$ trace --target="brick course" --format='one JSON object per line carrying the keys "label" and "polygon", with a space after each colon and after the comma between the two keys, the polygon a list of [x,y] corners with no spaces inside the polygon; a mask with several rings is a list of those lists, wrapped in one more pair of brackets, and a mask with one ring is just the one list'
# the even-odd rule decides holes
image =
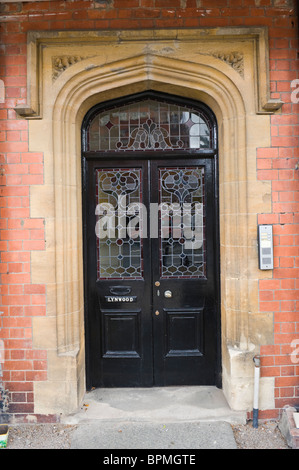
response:
{"label": "brick course", "polygon": [[[299,337],[298,303],[299,299],[298,211],[299,106],[291,97],[299,98],[291,87],[291,80],[299,79],[298,66],[298,17],[293,0],[115,0],[96,2],[89,0],[57,1],[2,3],[0,7],[1,15],[1,25],[0,73],[5,85],[5,100],[0,111],[0,180],[1,202],[0,206],[1,224],[0,251],[1,300],[0,337],[5,342],[5,359],[4,380],[10,391],[10,411],[24,419],[25,414],[34,412],[33,382],[47,379],[47,351],[32,350],[32,328],[31,319],[33,315],[42,316],[46,314],[46,286],[31,283],[30,266],[30,251],[45,249],[44,220],[30,218],[29,203],[29,186],[43,183],[43,153],[31,152],[28,147],[28,122],[18,118],[14,110],[16,105],[26,103],[26,34],[29,30],[104,29],[187,28],[230,26],[269,26],[270,83],[272,98],[284,100],[282,114],[271,115],[271,148],[257,148],[256,170],[258,179],[272,182],[272,213],[258,215],[258,223],[273,224],[274,234],[274,264],[273,277],[259,281],[260,312],[274,312],[274,333],[273,344],[261,346],[262,377],[275,377],[275,409],[262,412],[262,418],[277,417],[284,404],[294,405],[299,403],[298,386],[298,367],[293,361],[291,342]],[[40,420],[56,420],[56,417],[39,417]]]}

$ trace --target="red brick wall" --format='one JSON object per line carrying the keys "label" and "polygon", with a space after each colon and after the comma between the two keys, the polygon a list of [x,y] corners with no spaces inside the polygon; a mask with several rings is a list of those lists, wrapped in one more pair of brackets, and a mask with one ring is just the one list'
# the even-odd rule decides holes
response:
{"label": "red brick wall", "polygon": [[10,411],[20,415],[34,412],[33,382],[47,379],[47,351],[32,350],[32,316],[45,314],[46,291],[44,285],[32,285],[30,271],[30,251],[45,249],[44,224],[42,219],[31,219],[29,211],[29,185],[43,184],[43,153],[28,152],[28,122],[17,117],[14,109],[16,105],[26,102],[26,33],[30,30],[171,28],[178,27],[183,28],[239,26],[269,26],[270,56],[270,74],[272,98],[281,98],[284,102],[282,113],[271,117],[272,129],[271,148],[257,148],[257,175],[260,180],[270,180],[272,184],[272,214],[259,214],[258,222],[274,224],[275,262],[272,278],[259,281],[260,312],[274,312],[274,344],[261,347],[262,363],[261,376],[275,377],[276,409],[262,413],[262,417],[277,417],[281,406],[299,403],[299,354],[295,355],[293,340],[299,338],[298,301],[299,258],[298,253],[298,173],[297,166],[299,159],[299,105],[293,101],[299,100],[299,80],[297,85],[298,93],[292,94],[291,81],[299,78],[298,67],[298,18],[294,6],[297,0],[99,0],[95,2],[88,0],[30,2],[1,4],[1,24],[0,75],[5,85],[5,100],[0,111],[0,145],[1,235],[0,242],[1,262],[0,266],[2,306],[0,338],[5,342],[4,382],[10,391]]}

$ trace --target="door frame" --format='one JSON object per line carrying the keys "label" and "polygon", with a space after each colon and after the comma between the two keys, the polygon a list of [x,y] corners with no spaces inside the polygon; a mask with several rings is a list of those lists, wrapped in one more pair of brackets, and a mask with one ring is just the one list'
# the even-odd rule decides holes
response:
{"label": "door frame", "polygon": [[[91,373],[91,346],[89,341],[90,335],[89,308],[87,282],[88,275],[87,262],[88,257],[87,238],[86,208],[88,203],[86,183],[86,163],[90,160],[106,161],[111,159],[111,161],[123,158],[133,161],[156,159],[154,160],[165,159],[182,158],[181,155],[184,154],[188,160],[200,158],[211,158],[213,161],[213,188],[215,224],[214,235],[215,257],[214,255],[215,289],[217,293],[217,300],[215,301],[216,319],[216,344],[217,350],[215,370],[215,384],[218,388],[222,388],[222,359],[221,336],[221,299],[220,276],[220,233],[219,210],[218,137],[216,117],[209,107],[200,102],[164,93],[149,90],[135,94],[100,103],[92,107],[86,114],[82,122],[81,131],[81,158],[82,194],[83,266],[84,288],[85,354],[85,362],[86,390],[90,390],[93,387]],[[129,103],[147,98],[150,98],[167,101],[169,103],[193,107],[203,111],[208,118],[212,126],[214,145],[214,149],[192,150],[183,150],[161,151],[157,152],[153,151],[133,152],[128,151],[110,152],[87,151],[86,145],[87,137],[86,129],[88,124],[98,112],[115,107],[124,106]]]}

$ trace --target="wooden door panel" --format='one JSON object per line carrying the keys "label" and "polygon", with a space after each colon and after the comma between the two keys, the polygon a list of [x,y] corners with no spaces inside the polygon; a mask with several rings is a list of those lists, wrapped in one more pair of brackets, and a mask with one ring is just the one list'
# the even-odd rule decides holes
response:
{"label": "wooden door panel", "polygon": [[140,321],[141,309],[133,311],[123,310],[101,310],[102,318],[102,334],[103,354],[103,358],[127,358],[129,357],[140,358]]}
{"label": "wooden door panel", "polygon": [[165,347],[165,357],[186,356],[203,356],[203,313],[202,309],[164,309],[165,321],[166,342]]}
{"label": "wooden door panel", "polygon": [[[215,272],[214,268],[215,258],[215,218],[212,162],[208,159],[180,159],[169,161],[153,161],[151,167],[151,181],[152,185],[151,200],[161,206],[166,204],[174,210],[161,216],[159,226],[158,239],[151,239],[153,264],[153,309],[158,313],[153,320],[155,384],[160,386],[167,385],[198,384],[214,384],[215,378],[216,344],[216,330],[212,330],[209,315],[216,322],[216,302],[212,310],[205,307],[216,295]],[[211,344],[206,347],[206,340]]]}

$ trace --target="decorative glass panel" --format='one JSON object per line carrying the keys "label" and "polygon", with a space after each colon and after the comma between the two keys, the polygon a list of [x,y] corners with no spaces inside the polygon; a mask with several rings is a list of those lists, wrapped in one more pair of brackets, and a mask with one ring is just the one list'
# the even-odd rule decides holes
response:
{"label": "decorative glass panel", "polygon": [[96,170],[97,184],[96,228],[98,255],[97,264],[98,279],[125,279],[129,278],[134,279],[140,279],[143,275],[142,242],[142,207],[141,200],[142,196],[141,187],[141,170],[137,169],[118,169],[104,170]]}
{"label": "decorative glass panel", "polygon": [[91,122],[88,129],[88,151],[154,151],[182,149],[208,149],[212,147],[212,130],[209,121],[200,111],[182,106],[147,99],[139,102],[112,109],[99,113]]}
{"label": "decorative glass panel", "polygon": [[159,232],[160,244],[160,273],[162,278],[176,278],[180,277],[195,278],[204,277],[206,269],[205,256],[205,224],[204,201],[204,167],[194,167],[192,168],[164,168],[160,169],[160,186],[159,193],[160,215],[160,228]]}

